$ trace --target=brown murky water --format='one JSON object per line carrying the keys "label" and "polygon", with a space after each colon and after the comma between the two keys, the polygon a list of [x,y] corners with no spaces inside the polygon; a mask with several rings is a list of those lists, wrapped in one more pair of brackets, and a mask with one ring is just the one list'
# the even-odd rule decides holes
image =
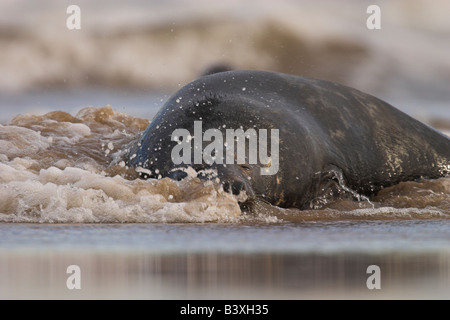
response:
{"label": "brown murky water", "polygon": [[[283,209],[260,203],[252,213],[241,212],[236,199],[216,185],[195,179],[177,182],[168,179],[142,181],[120,160],[128,143],[135,140],[148,124],[148,120],[117,112],[110,107],[81,109],[75,116],[61,111],[41,115],[19,115],[0,128],[0,298],[136,298],[165,299],[204,298],[235,299],[362,298],[449,298],[450,270],[450,177],[432,181],[408,182],[383,190],[374,198],[361,201],[343,200],[324,203],[320,209],[310,210]],[[80,291],[67,290],[67,267],[74,264],[81,267],[83,285]],[[367,268],[377,264],[382,270],[382,290],[367,289]]]}
{"label": "brown murky water", "polygon": [[375,198],[359,201],[343,200],[323,203],[319,209],[303,211],[292,209],[283,209],[259,203],[255,214],[242,213],[235,198],[222,190],[219,186],[201,181],[195,178],[188,181],[175,182],[168,179],[143,181],[139,179],[133,169],[128,169],[120,157],[126,151],[128,142],[135,140],[148,124],[148,120],[117,112],[108,106],[103,108],[87,108],[80,110],[76,116],[63,112],[52,112],[42,116],[32,115],[18,115],[7,125],[0,126],[0,221],[7,222],[113,223],[154,222],[257,222],[344,220],[446,219],[450,217],[450,179],[446,178],[430,181],[408,182],[383,190]]}

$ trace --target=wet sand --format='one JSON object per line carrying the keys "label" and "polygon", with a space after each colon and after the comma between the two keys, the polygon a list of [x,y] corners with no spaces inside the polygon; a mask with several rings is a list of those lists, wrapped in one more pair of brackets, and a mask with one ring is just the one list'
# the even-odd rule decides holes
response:
{"label": "wet sand", "polygon": [[[379,254],[367,255],[345,254],[233,254],[196,254],[102,253],[75,252],[71,253],[7,253],[1,252],[2,277],[0,299],[208,299],[423,299],[450,299],[449,285],[450,253],[413,254]],[[382,273],[381,290],[369,290],[366,285],[367,277],[367,267],[374,264],[380,266]],[[70,275],[66,273],[67,267],[76,263],[81,269],[81,290],[69,290],[66,286],[67,279]]]}
{"label": "wet sand", "polygon": [[[67,225],[5,224],[0,225],[2,231],[0,253],[0,299],[7,299],[391,299],[450,299],[450,243],[449,224],[447,220],[419,222],[413,220],[398,222],[376,221],[317,223],[289,223],[273,225],[256,224],[248,225],[184,224]],[[81,270],[81,290],[69,290],[65,284],[69,276],[66,272],[69,265],[78,265]],[[366,269],[373,264],[380,267],[381,289],[369,290],[366,283],[369,276]]]}

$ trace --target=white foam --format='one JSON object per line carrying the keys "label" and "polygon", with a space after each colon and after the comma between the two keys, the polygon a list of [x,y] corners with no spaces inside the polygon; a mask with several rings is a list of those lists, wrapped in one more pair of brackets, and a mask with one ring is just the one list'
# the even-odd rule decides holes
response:
{"label": "white foam", "polygon": [[40,133],[27,128],[14,126],[6,126],[0,125],[0,153],[10,158],[21,156],[25,156],[32,153],[36,153],[43,150],[48,148],[49,144],[48,139],[44,138]]}
{"label": "white foam", "polygon": [[[0,221],[5,222],[70,223],[113,222],[188,222],[227,221],[238,218],[241,213],[236,200],[211,183],[203,183],[196,179],[180,182],[175,182],[169,179],[153,180],[127,179],[119,175],[127,170],[125,163],[120,157],[126,153],[119,148],[137,137],[136,130],[144,128],[147,122],[116,112],[109,107],[101,108],[90,107],[80,111],[75,118],[62,112],[58,112],[42,116],[27,115],[19,116],[12,120],[13,125],[0,126]],[[110,165],[117,168],[117,173],[107,174]],[[112,155],[102,155],[101,151],[118,151]]]}
{"label": "white foam", "polygon": [[230,221],[237,218],[240,214],[239,206],[233,198],[212,188],[208,194],[185,201],[174,202],[172,193],[176,194],[177,190],[171,190],[166,194],[159,188],[168,189],[177,187],[166,181],[155,181],[127,180],[119,176],[108,177],[78,168],[68,167],[63,170],[55,167],[43,169],[37,174],[32,174],[24,168],[16,169],[6,164],[0,164],[1,174],[0,197],[3,201],[0,207],[0,221],[62,223],[121,222],[187,222]]}
{"label": "white foam", "polygon": [[350,214],[356,217],[365,217],[385,219],[385,218],[394,219],[398,218],[403,219],[418,219],[422,217],[427,218],[432,217],[437,218],[446,217],[450,216],[437,208],[427,208],[423,209],[417,208],[401,208],[385,207],[381,207],[376,209],[372,208],[358,209],[350,211],[344,214]]}
{"label": "white foam", "polygon": [[25,181],[29,179],[34,177],[33,173],[23,169],[24,170],[17,169],[10,165],[4,164],[5,163],[0,163],[0,181],[1,183],[5,183],[13,181]]}

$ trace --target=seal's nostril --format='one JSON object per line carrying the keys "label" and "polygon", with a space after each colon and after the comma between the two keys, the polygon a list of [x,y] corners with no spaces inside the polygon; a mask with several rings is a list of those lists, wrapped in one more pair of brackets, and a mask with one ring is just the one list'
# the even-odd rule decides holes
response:
{"label": "seal's nostril", "polygon": [[230,192],[230,183],[227,181],[223,183],[223,188],[225,192]]}
{"label": "seal's nostril", "polygon": [[245,187],[243,183],[239,181],[234,181],[232,184],[232,193],[235,195],[239,195],[242,190],[245,190]]}
{"label": "seal's nostril", "polygon": [[225,181],[223,184],[223,188],[225,192],[232,192],[232,194],[237,195],[239,195],[241,191],[245,190],[245,186],[243,182],[239,181]]}

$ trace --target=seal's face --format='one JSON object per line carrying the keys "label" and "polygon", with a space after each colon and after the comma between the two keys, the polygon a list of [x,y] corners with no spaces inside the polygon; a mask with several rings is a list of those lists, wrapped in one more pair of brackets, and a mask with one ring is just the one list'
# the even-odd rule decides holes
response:
{"label": "seal's face", "polygon": [[238,196],[238,200],[242,201],[251,200],[256,197],[255,192],[251,185],[252,171],[256,168],[246,165],[232,165],[225,167],[218,168],[219,178],[223,186],[224,190]]}
{"label": "seal's face", "polygon": [[221,182],[225,191],[236,195],[240,202],[255,198],[258,193],[254,184],[262,174],[270,175],[274,170],[278,171],[278,158],[275,158],[274,146],[279,146],[273,142],[273,134],[270,130],[258,128],[255,124],[261,123],[255,114],[253,118],[241,110],[241,114],[229,112],[236,109],[236,106],[225,103],[216,98],[206,99],[194,103],[190,101],[182,103],[182,97],[167,102],[165,107],[154,119],[144,133],[135,150],[131,150],[128,163],[135,168],[142,178],[161,178],[168,177],[178,181],[190,176],[195,176],[201,179],[215,179]]}
{"label": "seal's face", "polygon": [[179,181],[193,175],[203,180],[215,180],[221,183],[225,192],[229,192],[236,196],[239,202],[244,202],[256,198],[256,195],[251,183],[253,173],[257,168],[247,165],[213,165],[209,166],[199,165],[195,165],[192,167],[178,167],[172,168],[166,176],[172,179]]}
{"label": "seal's face", "polygon": [[[183,165],[167,166],[161,167],[153,164],[145,167],[137,167],[136,170],[141,176],[146,179],[150,178],[159,179],[167,177],[176,181],[180,181],[188,177],[196,177],[202,180],[213,180],[222,184],[223,190],[236,196],[238,201],[242,203],[254,200],[256,195],[251,183],[252,181],[254,172],[260,169],[249,165],[195,165],[191,166]],[[170,153],[158,152],[155,158],[158,157],[160,163],[163,163],[167,159],[170,164]]]}

